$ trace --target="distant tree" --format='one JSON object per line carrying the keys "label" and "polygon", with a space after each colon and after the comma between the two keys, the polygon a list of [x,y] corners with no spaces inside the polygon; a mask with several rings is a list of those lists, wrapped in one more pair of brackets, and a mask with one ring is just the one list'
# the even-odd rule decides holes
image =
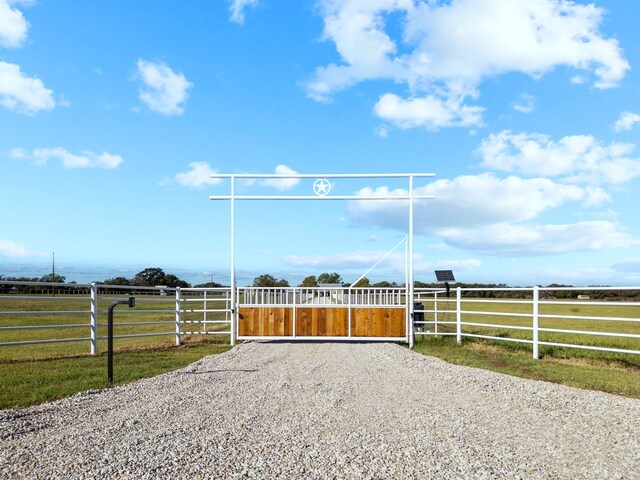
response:
{"label": "distant tree", "polygon": [[382,282],[378,282],[372,285],[373,287],[382,288],[391,288],[395,286],[395,284],[387,281],[380,281]]}
{"label": "distant tree", "polygon": [[269,274],[264,274],[254,278],[253,283],[253,287],[288,287],[289,283],[287,280],[283,279],[278,280],[273,276]]}
{"label": "distant tree", "polygon": [[48,274],[43,276],[37,281],[41,282],[60,283],[64,283],[66,278],[67,277],[55,274]]}
{"label": "distant tree", "polygon": [[343,281],[341,275],[336,272],[332,273],[323,273],[318,276],[317,280],[318,284],[342,284]]}
{"label": "distant tree", "polygon": [[179,278],[175,275],[171,274],[167,274],[164,278],[164,283],[162,284],[171,287],[190,288],[191,286],[189,283]]}
{"label": "distant tree", "polygon": [[208,282],[206,283],[198,284],[194,285],[194,288],[223,288],[227,286],[214,282]]}
{"label": "distant tree", "polygon": [[164,271],[160,268],[146,268],[135,275],[131,280],[130,284],[134,286],[154,286],[165,285],[165,279],[166,275]]}
{"label": "distant tree", "polygon": [[359,288],[365,287],[369,287],[370,285],[370,280],[366,277],[364,277],[354,284],[351,285],[351,287],[361,287]]}
{"label": "distant tree", "polygon": [[119,276],[121,277],[117,277],[106,279],[102,282],[99,282],[107,285],[112,285],[129,286],[130,284],[130,280],[124,277]]}
{"label": "distant tree", "polygon": [[299,286],[302,287],[316,287],[318,286],[318,282],[317,277],[312,275],[313,276],[309,276],[305,277]]}
{"label": "distant tree", "polygon": [[179,287],[186,288],[190,287],[190,284],[173,274],[166,274],[162,269],[155,267],[157,268],[147,268],[136,274],[130,281],[130,285],[135,286],[158,286]]}

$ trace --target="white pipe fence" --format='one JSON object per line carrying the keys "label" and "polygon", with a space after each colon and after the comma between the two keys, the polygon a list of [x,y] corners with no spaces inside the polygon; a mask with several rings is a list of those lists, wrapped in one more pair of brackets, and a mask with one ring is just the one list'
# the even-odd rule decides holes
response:
{"label": "white pipe fence", "polygon": [[[533,358],[540,358],[540,346],[579,349],[628,354],[640,354],[640,287],[535,287],[526,288],[456,288],[451,291],[451,296],[447,298],[445,290],[415,289],[415,300],[425,303],[424,319],[414,322],[416,336],[455,336],[458,344],[462,343],[463,338],[479,338],[489,340],[531,344]],[[624,298],[631,298],[639,301],[629,301]]]}
{"label": "white pipe fence", "polygon": [[[78,342],[88,342],[90,354],[95,355],[98,351],[98,341],[106,339],[106,335],[99,335],[100,328],[106,327],[107,304],[127,296],[136,296],[138,308],[117,313],[114,327],[123,331],[113,336],[117,339],[168,336],[174,336],[176,345],[180,345],[182,337],[186,335],[231,335],[231,305],[230,288],[178,288],[107,285],[94,283],[81,285],[56,283],[0,281],[0,347]],[[15,332],[26,333],[42,331],[51,330],[65,333],[44,338],[15,339]],[[67,304],[74,307],[51,309],[46,307],[51,301],[59,305]],[[70,335],[71,331],[87,331],[87,336]],[[139,321],[131,321],[136,316],[144,317]],[[86,309],[77,309],[78,305],[86,305]],[[30,308],[20,307],[26,301]],[[165,325],[167,329],[157,329],[161,325]],[[193,301],[197,306],[191,307]]]}
{"label": "white pipe fence", "polygon": [[[493,288],[454,288],[448,298],[444,289],[415,289],[414,301],[422,303],[422,310],[416,306],[411,337],[454,336],[459,344],[467,337],[531,345],[533,358],[539,358],[541,347],[569,348],[628,354],[640,354],[640,287],[540,287],[518,288],[497,287]],[[132,295],[136,296],[138,309],[117,312],[115,339],[163,336],[173,336],[178,346],[185,335],[228,335],[232,344],[235,330],[231,288],[197,288],[138,287],[96,284],[64,284],[0,281],[0,347],[79,342],[87,342],[91,354],[98,353],[98,342],[106,339],[104,332],[108,302]],[[239,287],[233,296],[241,306],[340,306],[408,308],[407,291],[404,287],[387,288],[309,287],[267,288]]]}

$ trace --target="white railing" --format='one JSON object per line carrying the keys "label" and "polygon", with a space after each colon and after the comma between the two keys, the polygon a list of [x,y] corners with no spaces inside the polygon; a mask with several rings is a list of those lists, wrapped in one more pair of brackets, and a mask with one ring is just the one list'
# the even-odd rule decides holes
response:
{"label": "white railing", "polygon": [[[501,288],[453,288],[448,298],[444,289],[415,289],[414,306],[414,332],[416,336],[455,336],[459,344],[465,338],[477,338],[531,345],[533,358],[539,358],[541,347],[571,348],[640,355],[640,287],[555,287]],[[108,303],[133,294],[137,299],[137,309],[118,310],[115,319],[116,339],[163,336],[173,336],[177,345],[185,335],[228,335],[234,341],[231,291],[227,288],[209,289],[123,286],[96,284],[66,284],[0,281],[0,347],[77,342],[88,342],[92,355],[98,352],[98,342],[105,339],[106,316]],[[405,288],[292,287],[282,288],[240,287],[236,295],[238,306],[329,307],[380,307],[409,309]]]}
{"label": "white railing", "polygon": [[445,290],[415,289],[415,300],[422,303],[424,319],[420,319],[420,309],[416,309],[414,325],[418,336],[455,336],[459,344],[463,337],[531,344],[533,358],[539,358],[541,346],[583,349],[617,353],[640,354],[640,300],[640,287],[534,287],[530,288],[453,288],[447,298]]}
{"label": "white railing", "polygon": [[294,306],[303,307],[318,305],[324,306],[395,307],[405,307],[406,291],[404,287],[297,287],[240,287],[238,291],[238,303],[242,306],[255,306],[266,305],[288,307]]}
{"label": "white railing", "polygon": [[[114,339],[168,336],[174,336],[176,345],[180,345],[182,337],[186,335],[231,335],[232,314],[230,288],[181,288],[125,286],[97,284],[72,284],[33,282],[15,282],[1,280],[0,285],[0,347],[77,342],[89,342],[91,354],[96,354],[98,341],[107,339],[105,335],[99,335],[100,329],[106,327],[107,305],[126,296],[136,296],[137,308],[128,310],[119,310],[115,317],[114,327],[121,332],[114,335]],[[43,331],[55,331],[59,334],[43,335]],[[16,338],[16,331],[26,335]],[[74,336],[72,332],[82,332]]]}

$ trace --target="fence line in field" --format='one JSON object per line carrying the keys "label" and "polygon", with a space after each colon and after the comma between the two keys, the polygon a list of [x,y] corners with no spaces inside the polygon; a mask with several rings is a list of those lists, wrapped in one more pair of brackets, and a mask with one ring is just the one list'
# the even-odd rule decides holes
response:
{"label": "fence line in field", "polygon": [[[0,332],[72,329],[88,329],[88,336],[0,342],[0,347],[77,342],[89,342],[91,354],[97,354],[97,342],[107,337],[98,335],[98,328],[107,326],[106,319],[107,309],[99,307],[100,302],[109,302],[122,299],[122,296],[138,296],[138,305],[148,303],[171,303],[171,307],[126,310],[126,315],[156,314],[170,314],[175,317],[171,320],[163,320],[114,322],[115,327],[163,325],[171,326],[170,331],[113,335],[115,339],[164,336],[174,336],[176,345],[180,345],[182,335],[231,335],[230,328],[223,330],[207,328],[213,325],[231,325],[230,289],[226,288],[188,288],[124,286],[97,284],[73,284],[70,289],[70,284],[37,282],[15,282],[3,281],[0,286],[5,294],[0,296],[0,301],[5,302],[34,301],[55,302],[67,301],[86,302],[87,309],[77,310],[67,309],[45,310],[0,310]],[[2,325],[2,317],[35,317],[44,316],[55,316],[86,315],[87,322],[82,323],[31,325]],[[184,319],[184,314],[197,314],[199,318],[195,320]],[[224,314],[224,320],[208,317],[208,314]],[[203,308],[189,307],[191,302],[198,302]],[[224,308],[217,308],[222,301]],[[33,292],[43,292],[35,296]],[[184,330],[188,326],[190,330]]]}
{"label": "fence line in field", "polygon": [[[640,301],[632,301],[640,296],[640,287],[589,287],[465,288],[452,288],[449,297],[444,289],[415,289],[414,303],[413,336],[455,336],[458,344],[465,338],[478,338],[531,345],[533,358],[540,358],[540,347],[562,347],[618,353],[640,354]],[[66,336],[52,334],[50,338],[30,339],[0,342],[0,347],[73,342],[88,342],[92,354],[97,353],[97,342],[106,338],[99,335],[99,328],[106,326],[106,303],[134,294],[140,304],[150,307],[126,311],[126,316],[150,314],[157,318],[118,322],[118,316],[125,312],[116,315],[115,327],[140,327],[137,332],[117,335],[113,338],[129,338],[159,336],[173,336],[178,346],[185,335],[234,335],[233,314],[230,288],[187,288],[122,286],[97,284],[67,284],[1,281],[0,286],[0,334],[13,331],[78,331],[80,335]],[[338,287],[329,289],[298,287],[263,289],[239,287],[236,296],[244,304],[266,305],[281,304],[320,304],[325,301],[362,306],[373,305],[407,305],[407,292],[404,287],[375,289]],[[42,311],[27,307],[14,310],[3,306],[15,302],[32,302],[47,301],[52,307]],[[71,323],[55,322],[50,324],[30,325],[20,324],[22,319],[43,317],[65,318]],[[166,331],[141,332],[145,327],[167,325]],[[64,301],[75,302],[75,308],[63,309]]]}
{"label": "fence line in field", "polygon": [[[620,292],[623,297],[628,292],[640,293],[640,287],[534,287],[524,288],[467,288],[457,287],[450,292],[454,296],[447,296],[446,290],[415,289],[415,301],[425,301],[430,307],[422,311],[431,316],[414,322],[416,336],[455,336],[459,345],[464,337],[531,344],[533,358],[540,358],[540,346],[571,348],[618,353],[640,354],[640,302],[624,301],[591,301],[588,292]],[[545,340],[539,339],[541,334],[583,335],[590,337],[627,339],[632,341],[627,348]],[[552,319],[561,324],[563,320],[594,323],[594,325],[618,322],[631,330],[627,332],[545,327],[539,325],[541,321]],[[556,306],[569,307],[577,312],[582,308],[606,307],[610,310],[619,311],[625,307],[632,311],[630,315],[572,315],[560,313],[541,313],[541,307]],[[482,333],[482,329],[494,329],[530,333],[530,338]],[[529,311],[502,311],[494,309],[483,309],[485,305],[492,307],[500,305],[526,307]],[[529,325],[521,325],[497,322],[496,318],[525,319]],[[561,292],[573,299],[567,300],[554,298]],[[478,317],[492,317],[490,322],[479,321]],[[520,298],[516,299],[499,298],[504,294]]]}

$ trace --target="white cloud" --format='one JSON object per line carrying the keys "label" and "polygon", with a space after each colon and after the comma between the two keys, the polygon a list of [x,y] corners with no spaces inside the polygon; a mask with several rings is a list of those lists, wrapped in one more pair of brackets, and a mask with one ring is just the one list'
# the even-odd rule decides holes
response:
{"label": "white cloud", "polygon": [[254,7],[258,5],[258,0],[231,0],[230,10],[231,14],[231,20],[239,24],[243,24],[245,19],[244,14],[245,9],[249,7]]}
{"label": "white cloud", "polygon": [[459,272],[472,270],[482,266],[482,261],[475,259],[456,259],[452,260],[443,260],[424,262],[419,262],[414,265],[414,273],[429,273],[433,274],[434,270],[449,269],[454,270]]}
{"label": "white cloud", "polygon": [[[410,94],[402,105],[399,98],[380,96],[396,107],[393,122],[406,127],[425,126],[433,129],[444,126],[480,124],[482,108],[464,104],[466,97],[476,98],[478,86],[484,79],[511,72],[520,72],[537,78],[558,67],[565,66],[595,75],[595,88],[614,87],[624,76],[629,67],[616,40],[602,36],[599,30],[604,10],[593,5],[583,5],[561,0],[514,0],[499,2],[492,0],[452,0],[447,2],[432,0],[348,0],[340,2],[333,0],[318,0],[318,8],[324,20],[324,39],[334,43],[342,62],[318,67],[305,86],[309,96],[320,101],[329,100],[335,93],[367,80],[388,79],[406,86]],[[393,38],[387,24],[393,21],[400,27],[401,38]],[[378,106],[376,113],[386,111]]]}
{"label": "white cloud", "polygon": [[33,3],[30,1],[0,0],[0,46],[6,48],[18,48],[22,46],[26,39],[29,25],[25,19],[21,11],[13,7],[13,5],[25,4],[26,5]]}
{"label": "white cloud", "polygon": [[50,159],[57,159],[66,169],[87,168],[93,168],[114,169],[124,162],[120,155],[115,155],[105,152],[97,154],[89,151],[84,151],[80,154],[74,154],[61,147],[54,147],[52,148],[39,148],[35,149],[30,153],[23,149],[15,148],[11,150],[10,155],[15,159],[28,161],[33,164],[39,166],[45,166]]}
{"label": "white cloud", "polygon": [[[200,188],[205,185],[217,185],[221,183],[223,179],[217,178],[211,178],[211,175],[218,173],[215,169],[211,168],[207,162],[192,162],[188,164],[190,168],[188,171],[175,174],[173,180],[182,186],[190,188]],[[163,180],[161,184],[167,183],[167,180]]]}
{"label": "white cloud", "polygon": [[518,100],[511,103],[512,108],[517,111],[523,113],[527,114],[533,112],[535,108],[534,103],[534,98],[531,94],[523,93],[518,98]]}
{"label": "white cloud", "polygon": [[623,261],[619,263],[612,265],[611,268],[617,272],[634,273],[640,273],[640,258],[631,258]]}
{"label": "white cloud", "polygon": [[378,136],[382,138],[387,138],[388,136],[388,126],[384,124],[379,126],[374,129],[374,133]]}
{"label": "white cloud", "polygon": [[[534,255],[551,254],[575,251],[625,247],[633,245],[637,242],[614,221],[588,221],[571,224],[531,224],[537,217],[574,202],[580,202],[587,207],[599,205],[610,200],[609,194],[599,188],[557,183],[549,179],[537,178],[527,179],[513,176],[502,179],[488,173],[478,175],[461,176],[450,180],[438,180],[416,190],[417,194],[428,194],[436,196],[431,200],[416,201],[414,213],[414,227],[417,234],[436,237],[442,240],[438,248],[446,246],[499,255]],[[351,220],[356,225],[374,226],[407,231],[407,201],[350,201],[348,209]],[[407,195],[404,189],[391,190],[386,187],[360,189],[359,193],[363,195]]]}
{"label": "white cloud", "polygon": [[440,230],[439,234],[452,246],[484,253],[504,256],[511,255],[515,256],[526,255],[524,256],[559,254],[580,251],[600,250],[610,248],[626,248],[640,243],[627,233],[620,230],[619,226],[612,222],[606,221],[586,221],[572,224],[548,225],[523,225],[502,223],[474,229],[458,228],[451,228]]}
{"label": "white cloud", "polygon": [[[418,201],[415,204],[416,231],[426,235],[434,234],[441,228],[463,225],[467,227],[480,226],[503,222],[519,222],[533,219],[545,212],[561,206],[568,202],[591,201],[591,196],[600,193],[574,185],[565,185],[541,178],[525,179],[513,176],[503,179],[498,178],[488,172],[477,176],[470,175],[460,176],[452,180],[442,179],[415,189],[415,194],[426,195],[435,195],[434,199]],[[397,200],[357,200],[349,202],[348,210],[351,218],[356,224],[379,225],[405,230],[407,225],[407,201]],[[386,195],[397,196],[408,195],[405,189],[390,190],[386,187],[374,188],[365,188],[358,191],[359,195]],[[608,199],[605,195],[600,201]]]}
{"label": "white cloud", "polygon": [[584,182],[594,184],[619,184],[624,183],[640,175],[640,160],[627,157],[636,147],[631,144],[612,143],[607,145],[590,135],[582,135],[566,136],[555,143],[550,136],[536,133],[530,134],[526,133],[514,134],[506,130],[496,134],[492,134],[481,142],[478,153],[483,158],[482,165],[487,168],[526,175],[554,177],[563,177],[570,182]]}
{"label": "white cloud", "polygon": [[184,111],[184,104],[188,97],[187,90],[193,86],[185,77],[182,73],[176,73],[169,67],[163,63],[146,61],[142,59],[137,60],[138,75],[144,84],[145,88],[140,90],[139,95],[140,100],[146,104],[150,110],[169,116],[174,115],[182,115]]}
{"label": "white cloud", "polygon": [[53,98],[53,92],[45,87],[42,81],[35,77],[27,77],[22,73],[19,65],[4,62],[0,60],[0,105],[7,109],[30,115],[42,110],[52,110],[55,106],[55,102]]}
{"label": "white cloud", "polygon": [[24,257],[30,256],[31,254],[28,248],[23,244],[19,243],[9,240],[4,239],[0,239],[0,256],[13,258]]}
{"label": "white cloud", "polygon": [[[260,185],[275,188],[281,191],[287,190],[292,188],[300,182],[300,178],[284,178],[280,179],[274,178],[270,178],[259,181]],[[275,173],[281,175],[290,175],[297,174],[298,172],[285,165],[281,164],[276,166]]]}
{"label": "white cloud", "polygon": [[629,131],[633,128],[634,124],[640,122],[640,114],[634,113],[627,111],[621,113],[618,119],[614,125],[614,129],[616,132]]}
{"label": "white cloud", "polygon": [[374,107],[374,111],[378,117],[391,122],[403,129],[422,126],[430,130],[436,130],[441,127],[462,126],[481,125],[483,108],[476,106],[470,106],[462,104],[462,99],[451,97],[444,99],[431,95],[404,99],[394,94],[388,93],[381,96]]}
{"label": "white cloud", "polygon": [[[286,256],[282,259],[291,267],[312,268],[319,270],[327,270],[346,269],[353,270],[358,269],[363,270],[369,268],[382,258],[388,252],[380,251],[353,251],[355,252],[338,253],[330,255],[306,255],[302,256],[294,255]],[[422,254],[414,253],[414,273],[421,273],[432,272],[437,269],[446,268],[451,268],[461,271],[465,271],[480,267],[482,263],[476,259],[463,259],[427,261]],[[377,268],[381,270],[391,270],[397,272],[404,272],[406,268],[406,258],[404,253],[391,253]]]}
{"label": "white cloud", "polygon": [[458,80],[474,84],[486,77],[508,72],[520,72],[538,77],[560,65],[593,72],[598,79],[594,85],[598,88],[613,87],[622,79],[629,67],[616,40],[603,38],[598,29],[605,11],[593,5],[581,5],[570,1],[550,0],[515,0],[499,2],[492,0],[453,0],[445,3],[421,2],[408,20],[405,37],[419,48],[412,56],[414,68],[430,77]]}
{"label": "white cloud", "polygon": [[[388,252],[380,251],[357,251],[346,253],[340,253],[329,255],[290,255],[283,258],[286,263],[292,266],[298,267],[329,268],[339,269],[340,268],[366,268],[370,267],[382,258]],[[387,268],[392,267],[403,268],[406,263],[405,253],[392,253],[380,264],[379,268]]]}

